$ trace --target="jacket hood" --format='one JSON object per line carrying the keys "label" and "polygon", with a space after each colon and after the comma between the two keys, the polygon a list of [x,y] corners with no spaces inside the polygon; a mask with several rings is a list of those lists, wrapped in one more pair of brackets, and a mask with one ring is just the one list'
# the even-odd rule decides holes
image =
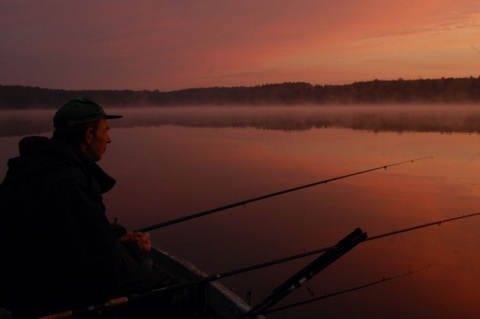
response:
{"label": "jacket hood", "polygon": [[22,139],[19,143],[19,150],[20,156],[13,158],[8,161],[9,170],[5,179],[18,180],[29,177],[36,174],[47,172],[63,166],[75,166],[94,178],[99,183],[101,194],[109,191],[114,185],[116,181],[108,175],[91,159],[82,152],[76,147],[57,139],[38,136],[31,136]]}

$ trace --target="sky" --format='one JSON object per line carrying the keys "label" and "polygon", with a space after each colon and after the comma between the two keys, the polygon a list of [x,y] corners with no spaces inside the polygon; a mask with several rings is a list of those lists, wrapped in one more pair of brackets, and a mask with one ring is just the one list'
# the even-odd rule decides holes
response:
{"label": "sky", "polygon": [[169,91],[190,88],[225,86],[248,86],[288,82],[308,82],[315,85],[346,84],[358,81],[480,76],[480,2],[476,0],[297,0],[131,0],[0,0],[0,85],[23,85],[59,89],[120,89]]}

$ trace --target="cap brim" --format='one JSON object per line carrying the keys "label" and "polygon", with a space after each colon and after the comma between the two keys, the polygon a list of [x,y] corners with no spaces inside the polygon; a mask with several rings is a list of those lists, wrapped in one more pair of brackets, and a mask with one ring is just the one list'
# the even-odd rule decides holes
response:
{"label": "cap brim", "polygon": [[120,115],[107,115],[103,118],[108,119],[116,119],[121,118],[124,116]]}

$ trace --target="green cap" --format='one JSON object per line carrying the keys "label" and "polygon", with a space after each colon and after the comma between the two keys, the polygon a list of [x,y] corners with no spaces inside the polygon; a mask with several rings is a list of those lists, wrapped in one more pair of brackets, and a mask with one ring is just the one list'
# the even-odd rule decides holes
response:
{"label": "green cap", "polygon": [[55,127],[67,127],[74,126],[79,124],[97,120],[102,119],[114,119],[121,118],[121,115],[107,115],[103,108],[99,105],[94,102],[84,98],[80,97],[69,101],[59,109],[56,112],[53,119]]}

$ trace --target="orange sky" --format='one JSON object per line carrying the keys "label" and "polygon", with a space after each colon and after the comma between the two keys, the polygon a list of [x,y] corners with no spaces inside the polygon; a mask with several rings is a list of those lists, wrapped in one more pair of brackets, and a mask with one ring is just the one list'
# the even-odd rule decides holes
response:
{"label": "orange sky", "polygon": [[195,87],[228,86],[244,86],[291,81],[303,81],[315,84],[344,84],[356,81],[379,79],[405,79],[480,76],[480,3],[476,0],[426,0],[420,1],[348,0],[260,1],[182,0],[178,1],[148,0],[129,1],[115,0],[92,1],[34,0],[2,0],[0,4],[0,85],[29,85],[52,88],[79,89],[158,89],[163,91]]}

